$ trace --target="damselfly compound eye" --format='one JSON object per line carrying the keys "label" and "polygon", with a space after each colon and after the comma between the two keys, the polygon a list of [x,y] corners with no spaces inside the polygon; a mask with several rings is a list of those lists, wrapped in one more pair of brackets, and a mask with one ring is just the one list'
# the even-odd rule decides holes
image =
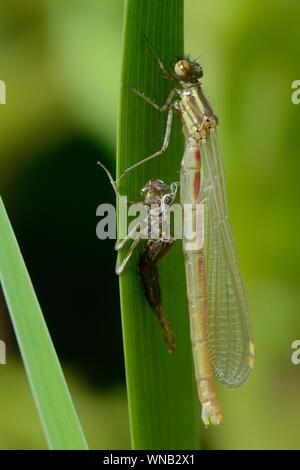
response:
{"label": "damselfly compound eye", "polygon": [[190,62],[184,59],[179,61],[175,64],[175,73],[180,77],[185,77],[190,73],[191,67]]}

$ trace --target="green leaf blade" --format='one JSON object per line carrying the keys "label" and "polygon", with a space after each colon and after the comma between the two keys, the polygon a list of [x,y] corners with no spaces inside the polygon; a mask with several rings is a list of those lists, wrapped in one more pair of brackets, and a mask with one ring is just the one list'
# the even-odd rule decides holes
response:
{"label": "green leaf blade", "polygon": [[48,445],[50,449],[76,449],[81,450],[88,448],[73,404],[53,345],[37,299],[29,276],[1,198],[0,199],[0,281],[8,307],[15,332],[28,378]]}
{"label": "green leaf blade", "polygon": [[[182,248],[179,240],[161,263],[160,275],[163,303],[176,338],[177,346],[175,353],[171,356],[167,351],[157,319],[147,304],[136,271],[137,254],[133,258],[120,278],[121,306],[132,444],[134,449],[199,449],[199,430],[200,412],[196,395],[194,373],[189,335],[188,314]],[[172,88],[172,84],[164,78],[154,58],[147,47],[144,35],[148,38],[167,67],[172,61],[183,54],[183,0],[128,0],[126,4],[122,80],[121,103],[118,136],[118,175],[130,165],[155,152],[161,147],[165,130],[166,116],[159,113],[126,87],[139,89],[159,104],[163,103]],[[140,190],[150,178],[161,178],[167,183],[178,181],[184,141],[179,121],[175,117],[169,149],[164,155],[134,170],[121,180],[120,193],[125,194],[132,200],[141,200]]]}

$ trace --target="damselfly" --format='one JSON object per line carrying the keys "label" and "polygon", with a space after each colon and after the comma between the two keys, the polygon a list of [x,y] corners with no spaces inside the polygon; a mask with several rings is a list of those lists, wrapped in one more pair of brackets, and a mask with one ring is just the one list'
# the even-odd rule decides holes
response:
{"label": "damselfly", "polygon": [[[222,423],[223,415],[213,380],[213,372],[225,387],[232,388],[240,386],[248,376],[253,366],[254,356],[254,346],[246,301],[238,264],[234,242],[228,218],[223,162],[218,146],[215,128],[218,120],[203,92],[200,81],[204,73],[199,63],[186,59],[178,60],[172,70],[166,69],[153,47],[148,45],[164,76],[175,84],[166,101],[161,107],[138,90],[130,89],[160,112],[168,111],[167,124],[162,148],[148,157],[127,168],[120,176],[118,180],[137,166],[163,154],[168,147],[174,111],[178,112],[182,121],[186,145],[181,167],[181,201],[184,212],[188,204],[193,206],[193,222],[196,227],[195,248],[190,248],[190,240],[183,239],[191,337],[198,394],[202,407],[202,418],[205,425]],[[201,216],[197,219],[196,214],[199,203],[202,207]]]}
{"label": "damselfly", "polygon": [[[123,249],[128,242],[133,239],[133,241],[127,253],[120,264],[116,263],[116,274],[122,274],[141,240],[146,227],[147,233],[147,239],[139,255],[137,266],[137,270],[140,276],[146,298],[150,306],[155,313],[160,323],[169,352],[175,351],[175,341],[162,304],[158,264],[162,257],[167,253],[174,243],[174,239],[170,234],[169,230],[163,231],[164,223],[170,224],[169,213],[169,208],[173,203],[175,199],[177,191],[177,183],[166,184],[162,181],[157,179],[150,179],[141,190],[141,194],[144,198],[142,202],[137,204],[142,204],[146,209],[147,216],[138,221],[132,228],[125,238],[115,244],[115,248],[118,252]],[[108,176],[117,196],[119,196],[116,186],[110,173],[103,164],[99,163]]]}

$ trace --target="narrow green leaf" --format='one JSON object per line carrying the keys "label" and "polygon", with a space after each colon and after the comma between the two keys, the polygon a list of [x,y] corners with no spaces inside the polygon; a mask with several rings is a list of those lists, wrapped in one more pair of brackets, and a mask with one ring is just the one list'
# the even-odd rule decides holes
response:
{"label": "narrow green leaf", "polygon": [[73,404],[51,339],[25,265],[1,198],[0,199],[0,280],[24,363],[30,384],[49,448],[54,449],[87,449],[87,445]]}
{"label": "narrow green leaf", "polygon": [[[177,348],[173,355],[168,354],[158,322],[145,299],[136,270],[137,254],[131,260],[127,269],[120,277],[121,305],[132,443],[134,449],[199,449],[199,429],[200,413],[196,394],[189,331],[183,256],[180,240],[161,263],[160,274],[163,302],[176,338]],[[166,118],[134,94],[128,87],[139,89],[160,104],[164,102],[173,84],[163,78],[158,66],[146,45],[145,35],[168,68],[174,59],[183,55],[183,0],[126,0],[123,52],[122,85],[120,115],[118,134],[118,173],[137,161],[153,153],[161,147],[165,130]],[[159,178],[168,183],[179,180],[180,163],[183,152],[183,137],[180,124],[175,115],[175,122],[172,130],[170,147],[164,155],[135,169],[122,180],[120,192],[132,200],[141,200],[140,190],[150,178]]]}

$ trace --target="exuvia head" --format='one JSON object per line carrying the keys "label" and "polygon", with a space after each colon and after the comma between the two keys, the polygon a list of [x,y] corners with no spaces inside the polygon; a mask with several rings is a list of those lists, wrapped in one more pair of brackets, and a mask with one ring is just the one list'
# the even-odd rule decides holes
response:
{"label": "exuvia head", "polygon": [[192,81],[196,81],[203,77],[203,70],[200,64],[195,61],[191,61],[188,59],[179,59],[175,64],[174,69],[175,73],[178,78],[178,80],[185,82]]}
{"label": "exuvia head", "polygon": [[170,192],[171,189],[169,185],[165,184],[162,180],[156,179],[150,179],[142,189],[141,192],[142,195],[145,196],[150,192],[156,193],[160,197]]}
{"label": "exuvia head", "polygon": [[165,205],[169,205],[168,206],[172,204],[176,196],[177,189],[178,183],[173,183],[170,185],[168,185],[161,180],[157,179],[150,179],[141,191],[141,193],[144,198],[144,203],[149,205],[154,204]]}

